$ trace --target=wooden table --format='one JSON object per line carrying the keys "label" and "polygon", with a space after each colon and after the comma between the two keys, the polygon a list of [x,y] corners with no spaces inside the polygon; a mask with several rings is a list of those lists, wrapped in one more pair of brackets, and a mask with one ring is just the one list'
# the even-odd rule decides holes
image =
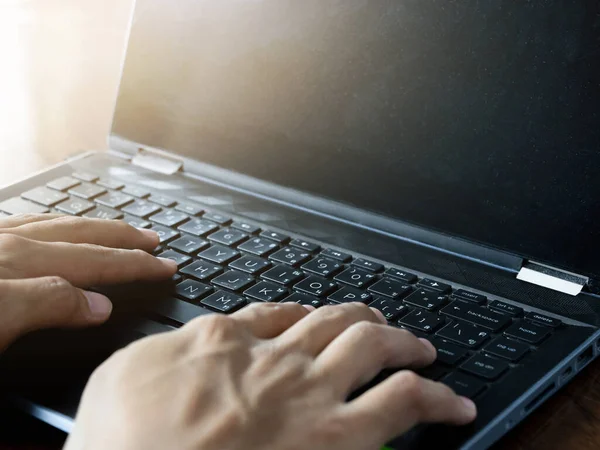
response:
{"label": "wooden table", "polygon": [[[0,75],[0,184],[6,184],[60,160],[83,149],[103,149],[106,145],[117,88],[126,29],[132,0],[0,0],[0,53],[3,63]],[[600,448],[600,360],[589,367],[585,372],[498,444],[494,449],[531,450],[535,449],[554,450]]]}

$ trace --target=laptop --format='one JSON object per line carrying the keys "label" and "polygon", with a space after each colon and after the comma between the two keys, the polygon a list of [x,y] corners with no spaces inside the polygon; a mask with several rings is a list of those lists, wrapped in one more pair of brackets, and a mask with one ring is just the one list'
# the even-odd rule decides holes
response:
{"label": "laptop", "polygon": [[41,332],[21,341],[2,358],[5,373],[13,373],[12,400],[27,412],[62,430],[69,431],[85,381],[95,366],[116,349],[143,336],[177,328],[197,316],[216,313],[229,314],[253,302],[297,302],[317,306],[359,300],[383,311],[391,326],[402,327],[430,340],[438,349],[438,361],[420,372],[475,400],[480,413],[475,423],[464,427],[420,426],[389,444],[390,448],[488,449],[581,371],[600,352],[600,237],[598,199],[600,192],[600,11],[599,2],[471,2],[332,0],[193,1],[137,0],[107,151],[82,154],[0,191],[1,214],[56,212],[125,222],[158,231],[162,242],[156,253],[176,260],[181,268],[171,283],[102,287],[115,301],[115,317],[105,326],[93,330]]}

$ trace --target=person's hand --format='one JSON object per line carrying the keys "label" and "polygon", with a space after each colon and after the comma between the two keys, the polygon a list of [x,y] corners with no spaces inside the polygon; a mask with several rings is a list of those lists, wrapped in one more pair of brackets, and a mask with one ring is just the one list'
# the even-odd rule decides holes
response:
{"label": "person's hand", "polygon": [[33,330],[51,327],[76,327],[100,324],[107,320],[112,310],[112,304],[105,296],[79,289],[94,286],[167,278],[175,274],[176,266],[173,261],[157,259],[148,253],[158,246],[158,236],[152,231],[138,230],[121,221],[96,220],[46,214],[14,216],[0,220],[0,352],[21,335]]}
{"label": "person's hand", "polygon": [[410,332],[382,324],[383,318],[361,303],[327,306],[313,312],[295,303],[252,305],[230,316],[216,315],[202,317],[175,331],[145,338],[116,353],[94,372],[84,393],[73,430],[65,446],[66,450],[101,449],[124,450],[142,449],[215,450],[354,450],[377,450],[385,443],[419,423],[442,422],[453,424],[466,424],[474,419],[476,412],[473,402],[457,396],[448,386],[421,378],[409,370],[401,370],[353,400],[347,401],[349,394],[387,367],[410,369],[428,365],[436,359],[436,351],[429,342],[418,339]]}

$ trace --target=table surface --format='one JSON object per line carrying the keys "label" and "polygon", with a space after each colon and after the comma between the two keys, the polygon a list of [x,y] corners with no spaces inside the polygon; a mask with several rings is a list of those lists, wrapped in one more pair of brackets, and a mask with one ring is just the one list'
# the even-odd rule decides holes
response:
{"label": "table surface", "polygon": [[[0,74],[0,185],[7,184],[82,150],[105,148],[116,95],[127,26],[132,0],[0,0],[0,54],[4,60]],[[495,446],[495,450],[572,449],[600,448],[600,361],[597,361]]]}

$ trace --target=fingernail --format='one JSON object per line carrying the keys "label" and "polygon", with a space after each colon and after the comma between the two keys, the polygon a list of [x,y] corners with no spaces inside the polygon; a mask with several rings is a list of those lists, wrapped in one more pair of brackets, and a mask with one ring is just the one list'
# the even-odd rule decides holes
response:
{"label": "fingernail", "polygon": [[104,319],[109,317],[113,307],[110,300],[104,295],[93,292],[87,291],[83,291],[84,294],[87,300],[90,313],[93,319]]}
{"label": "fingernail", "polygon": [[381,311],[375,308],[371,308],[371,309],[380,320],[382,323],[387,324],[387,320]]}
{"label": "fingernail", "polygon": [[316,311],[315,310],[316,308],[314,306],[310,305],[301,305],[310,312]]}
{"label": "fingernail", "polygon": [[419,338],[419,339],[428,349],[432,356],[437,357],[437,351],[433,344],[428,340],[423,338]]}
{"label": "fingernail", "polygon": [[461,397],[461,400],[463,404],[463,411],[465,415],[468,419],[472,420],[475,418],[477,413],[476,406],[473,401],[465,397]]}
{"label": "fingernail", "polygon": [[139,229],[140,232],[153,240],[157,242],[159,241],[159,237],[156,231],[145,229]]}
{"label": "fingernail", "polygon": [[176,271],[177,271],[178,267],[177,263],[173,260],[166,258],[159,257],[157,259],[163,262],[165,266],[169,267],[171,270]]}

